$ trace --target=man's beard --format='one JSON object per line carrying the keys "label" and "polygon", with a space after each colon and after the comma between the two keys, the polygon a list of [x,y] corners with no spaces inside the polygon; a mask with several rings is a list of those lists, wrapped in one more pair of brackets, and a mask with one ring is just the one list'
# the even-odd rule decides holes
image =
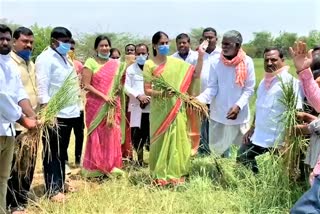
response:
{"label": "man's beard", "polygon": [[2,47],[4,48],[0,49],[0,54],[2,55],[6,55],[10,53],[11,49],[10,47]]}

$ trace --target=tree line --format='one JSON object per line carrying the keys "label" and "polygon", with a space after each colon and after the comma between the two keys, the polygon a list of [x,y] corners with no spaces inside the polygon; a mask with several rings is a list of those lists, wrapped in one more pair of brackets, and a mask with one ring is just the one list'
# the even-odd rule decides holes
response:
{"label": "tree line", "polygon": [[[289,47],[292,46],[295,41],[300,40],[305,41],[310,49],[320,44],[320,31],[316,30],[311,30],[307,36],[301,36],[296,33],[286,32],[282,32],[277,36],[273,36],[269,31],[253,32],[254,37],[250,42],[243,44],[244,51],[250,56],[254,58],[262,58],[264,49],[266,47],[274,46],[282,49],[286,57],[289,57]],[[84,33],[74,34],[74,36],[76,43],[77,56],[82,60],[84,60],[88,57],[93,55],[94,53],[93,47],[96,36],[100,34],[104,34],[108,36],[112,43],[112,47],[118,48],[123,54],[125,45],[131,43],[135,44],[142,43],[146,43],[151,49],[151,38],[138,36],[131,33],[124,33],[102,32],[100,33],[97,32],[93,33]],[[33,59],[35,59],[50,43],[50,35],[52,28],[52,26],[42,27],[37,24],[28,27],[33,31],[35,40],[34,42]],[[198,45],[204,28],[194,28],[187,32],[191,39],[192,48],[194,48]],[[5,19],[0,19],[0,23],[7,24],[13,30],[20,26],[20,25],[9,22]],[[176,51],[175,38],[171,38],[170,49],[172,53]],[[219,41],[221,41],[221,35],[218,35]]]}

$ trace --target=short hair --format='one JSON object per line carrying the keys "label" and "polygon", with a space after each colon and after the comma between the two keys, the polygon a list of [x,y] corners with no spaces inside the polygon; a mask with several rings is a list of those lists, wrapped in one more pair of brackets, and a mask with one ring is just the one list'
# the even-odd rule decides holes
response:
{"label": "short hair", "polygon": [[100,35],[96,37],[94,45],[94,49],[97,49],[99,45],[99,43],[103,40],[107,40],[110,47],[112,47],[112,45],[110,39],[105,35]]}
{"label": "short hair", "polygon": [[135,52],[137,48],[140,47],[146,47],[147,52],[149,53],[149,49],[147,45],[143,43],[140,43],[136,45],[135,48]]}
{"label": "short hair", "polygon": [[76,42],[75,41],[72,37],[70,40],[70,43],[75,45]]}
{"label": "short hair", "polygon": [[189,38],[188,34],[184,33],[179,34],[176,38],[176,42],[177,44],[178,40],[183,39],[187,39],[188,43],[190,43],[190,36]]}
{"label": "short hair", "polygon": [[121,56],[121,53],[119,49],[117,48],[111,48],[110,51],[110,56],[113,52],[117,51],[115,52],[118,52],[119,56]]}
{"label": "short hair", "polygon": [[202,33],[202,36],[204,36],[204,33],[207,32],[212,32],[216,35],[214,36],[217,36],[217,33],[215,29],[211,27],[208,27],[204,29]]}
{"label": "short hair", "polygon": [[7,25],[1,24],[0,25],[0,31],[1,33],[5,33],[9,32],[12,37],[12,31]]}
{"label": "short hair", "polygon": [[320,45],[318,45],[314,47],[312,51],[313,52],[320,50]]}
{"label": "short hair", "polygon": [[268,47],[264,49],[263,56],[264,58],[265,53],[269,52],[273,50],[274,50],[278,51],[279,55],[279,56],[282,60],[284,57],[284,53],[282,49],[277,47]]}
{"label": "short hair", "polygon": [[63,27],[55,27],[51,32],[51,38],[58,39],[67,37],[68,38],[72,38],[72,34],[67,28]]}
{"label": "short hair", "polygon": [[27,28],[22,26],[22,27],[17,28],[13,33],[13,38],[15,39],[19,39],[21,35],[21,34],[27,36],[33,36],[33,33],[31,29]]}
{"label": "short hair", "polygon": [[224,33],[223,38],[226,38],[234,40],[232,41],[240,45],[242,44],[243,40],[241,33],[235,30],[229,30],[231,31],[226,31],[228,32]]}
{"label": "short hair", "polygon": [[130,43],[125,46],[125,50],[128,48],[126,47],[133,46],[135,48],[137,47],[133,44],[131,43]]}
{"label": "short hair", "polygon": [[[164,36],[168,38],[169,40],[169,37],[166,33],[162,31],[159,31],[155,33],[152,38],[152,44],[155,45],[158,43],[161,38],[161,36]],[[153,55],[155,56],[157,55],[157,51],[153,48]]]}

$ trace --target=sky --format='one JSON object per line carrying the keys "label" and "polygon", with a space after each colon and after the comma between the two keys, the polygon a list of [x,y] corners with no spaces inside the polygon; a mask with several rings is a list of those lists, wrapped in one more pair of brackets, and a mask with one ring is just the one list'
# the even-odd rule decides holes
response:
{"label": "sky", "polygon": [[295,32],[301,35],[307,35],[309,31],[315,29],[320,31],[320,0],[170,0],[84,0],[0,0],[0,18],[6,18],[8,21],[26,26],[36,23],[41,26],[63,26],[69,28],[73,34],[84,33],[109,32],[128,32],[140,36],[145,36],[150,37],[159,30],[166,32],[171,38],[175,38],[179,33],[188,32],[193,28],[206,27],[214,27],[220,35],[229,30],[235,29],[242,33],[245,42],[250,41],[253,37],[253,32],[266,31],[270,32],[275,36],[282,32]]}

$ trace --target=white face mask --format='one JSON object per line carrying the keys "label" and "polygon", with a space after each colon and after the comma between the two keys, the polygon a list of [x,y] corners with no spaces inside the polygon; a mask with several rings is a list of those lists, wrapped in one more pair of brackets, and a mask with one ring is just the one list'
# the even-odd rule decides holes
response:
{"label": "white face mask", "polygon": [[106,55],[99,53],[98,52],[98,57],[102,58],[103,59],[108,60],[110,55],[110,53],[106,54]]}
{"label": "white face mask", "polygon": [[145,65],[144,64],[147,59],[147,55],[138,55],[140,56],[136,56],[136,60],[137,64],[141,65]]}

